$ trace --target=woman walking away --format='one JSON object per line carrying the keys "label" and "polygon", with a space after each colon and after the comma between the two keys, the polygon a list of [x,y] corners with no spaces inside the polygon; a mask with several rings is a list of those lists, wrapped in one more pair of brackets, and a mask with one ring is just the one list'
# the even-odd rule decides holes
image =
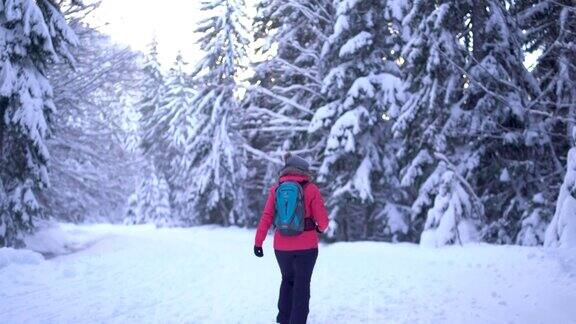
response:
{"label": "woman walking away", "polygon": [[318,188],[310,179],[308,162],[303,158],[288,153],[284,157],[285,167],[280,171],[278,183],[271,187],[257,230],[255,239],[254,254],[259,257],[263,256],[262,244],[271,225],[275,224],[274,247],[275,253],[282,275],[278,305],[279,312],[275,322],[283,324],[305,324],[309,313],[310,283],[313,270],[318,254],[318,238],[317,234],[325,231],[328,225],[328,219],[324,201]]}

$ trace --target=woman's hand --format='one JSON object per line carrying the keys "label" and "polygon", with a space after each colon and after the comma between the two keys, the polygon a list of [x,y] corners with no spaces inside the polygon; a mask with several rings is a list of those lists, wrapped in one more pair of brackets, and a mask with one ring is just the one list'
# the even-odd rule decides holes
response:
{"label": "woman's hand", "polygon": [[258,257],[263,257],[263,251],[262,247],[260,247],[254,246],[254,254]]}

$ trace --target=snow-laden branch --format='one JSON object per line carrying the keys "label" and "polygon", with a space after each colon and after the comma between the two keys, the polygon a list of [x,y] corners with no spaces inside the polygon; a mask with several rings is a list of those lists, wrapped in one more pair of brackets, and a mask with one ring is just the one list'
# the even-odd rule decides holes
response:
{"label": "snow-laden branch", "polygon": [[[472,82],[478,86],[489,95],[496,99],[509,108],[514,109],[514,105],[510,104],[506,98],[488,89],[482,82],[475,79],[466,70],[450,59],[448,55],[438,48],[438,52],[447,59],[450,63],[464,74]],[[527,108],[526,111],[533,114],[537,114],[546,116],[567,122],[576,123],[576,120],[569,118],[559,116],[555,116],[549,113],[540,111],[539,110]],[[529,108],[532,104],[528,106]]]}
{"label": "snow-laden branch", "polygon": [[259,86],[250,86],[246,88],[249,90],[256,91],[276,99],[301,111],[307,114],[312,115],[313,115],[313,112],[309,110],[309,109],[290,99],[276,94],[269,90]]}
{"label": "snow-laden branch", "polygon": [[325,97],[320,91],[317,91],[312,88],[311,87],[300,84],[294,84],[287,87],[276,86],[276,85],[272,87],[272,90],[284,93],[301,90],[308,92],[312,95],[315,96],[322,98],[326,98]]}
{"label": "snow-laden branch", "polygon": [[289,132],[296,132],[294,131],[307,132],[308,130],[308,126],[289,126],[285,127],[277,126],[269,126],[271,127],[266,127],[248,128],[245,130],[256,130],[260,132],[280,132],[284,131]]}
{"label": "snow-laden branch", "polygon": [[464,188],[468,193],[470,195],[474,198],[474,208],[480,217],[484,217],[484,208],[479,197],[477,195],[466,179],[465,179],[458,173],[457,168],[444,154],[438,152],[434,152],[434,156],[439,160],[445,163],[447,167],[451,170]]}
{"label": "snow-laden branch", "polygon": [[295,125],[302,125],[300,126],[308,125],[308,122],[301,120],[296,119],[289,117],[286,115],[275,112],[268,109],[254,106],[249,107],[249,111],[256,111],[254,112],[270,115],[270,116],[275,118],[280,122],[284,122]]}
{"label": "snow-laden branch", "polygon": [[309,71],[299,67],[291,63],[286,60],[279,57],[274,59],[276,61],[295,70],[300,74],[307,77],[308,78],[313,81],[317,84],[321,84],[323,82],[316,77],[317,76],[312,75]]}
{"label": "snow-laden branch", "polygon": [[[524,91],[516,85],[502,78],[500,78],[496,77],[493,73],[481,64],[474,56],[475,55],[468,55],[473,62],[488,75],[496,82],[502,84],[503,84],[521,93]],[[531,89],[535,92],[540,92],[541,94],[541,89],[535,88],[537,89]],[[537,81],[533,80],[535,84],[535,82]]]}
{"label": "snow-laden branch", "polygon": [[308,8],[302,5],[303,4],[296,3],[293,1],[287,1],[278,11],[283,11],[283,7],[287,8],[291,7],[300,12],[308,18],[309,20],[314,21],[316,17],[316,19],[322,20],[326,23],[330,24],[330,21],[318,13],[314,12]]}
{"label": "snow-laden branch", "polygon": [[278,165],[284,165],[283,161],[280,159],[274,158],[269,155],[271,154],[266,153],[251,146],[247,144],[242,144],[243,148],[248,152],[258,157]]}
{"label": "snow-laden branch", "polygon": [[291,42],[286,45],[290,46],[304,54],[308,55],[312,57],[317,61],[321,59],[319,53],[311,49],[302,47],[299,43],[295,42]]}

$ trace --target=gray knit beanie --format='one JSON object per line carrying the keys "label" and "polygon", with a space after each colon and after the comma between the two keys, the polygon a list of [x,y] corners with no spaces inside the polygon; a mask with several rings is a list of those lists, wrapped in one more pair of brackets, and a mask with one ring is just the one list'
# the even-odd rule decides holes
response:
{"label": "gray knit beanie", "polygon": [[285,161],[284,169],[290,168],[294,168],[301,171],[305,173],[309,173],[309,163],[303,158],[297,155],[294,155],[288,152],[284,156],[284,163]]}

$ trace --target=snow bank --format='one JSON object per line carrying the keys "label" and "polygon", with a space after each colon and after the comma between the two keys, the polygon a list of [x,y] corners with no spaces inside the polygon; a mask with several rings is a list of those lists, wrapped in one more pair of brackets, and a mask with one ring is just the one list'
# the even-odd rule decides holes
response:
{"label": "snow bank", "polygon": [[0,269],[11,264],[39,264],[44,261],[45,257],[50,258],[60,255],[68,254],[86,249],[106,236],[110,235],[110,231],[108,227],[100,227],[96,226],[84,227],[71,224],[61,224],[49,221],[38,223],[39,229],[35,234],[25,237],[26,249],[0,248]]}
{"label": "snow bank", "polygon": [[[564,271],[566,271],[574,280],[576,283],[576,247],[571,248],[553,248],[549,250],[551,255],[556,259]],[[576,323],[576,316],[575,321]]]}
{"label": "snow bank", "polygon": [[11,248],[0,248],[0,269],[5,267],[11,264],[38,264],[44,261],[44,259],[42,255],[38,253],[28,250],[23,249],[19,250]]}
{"label": "snow bank", "polygon": [[85,230],[83,227],[70,224],[61,224],[53,222],[46,222],[39,224],[40,229],[36,233],[25,238],[26,248],[33,251],[40,253],[48,257],[53,257],[59,255],[67,254],[82,250],[90,246],[107,235],[106,233]]}

